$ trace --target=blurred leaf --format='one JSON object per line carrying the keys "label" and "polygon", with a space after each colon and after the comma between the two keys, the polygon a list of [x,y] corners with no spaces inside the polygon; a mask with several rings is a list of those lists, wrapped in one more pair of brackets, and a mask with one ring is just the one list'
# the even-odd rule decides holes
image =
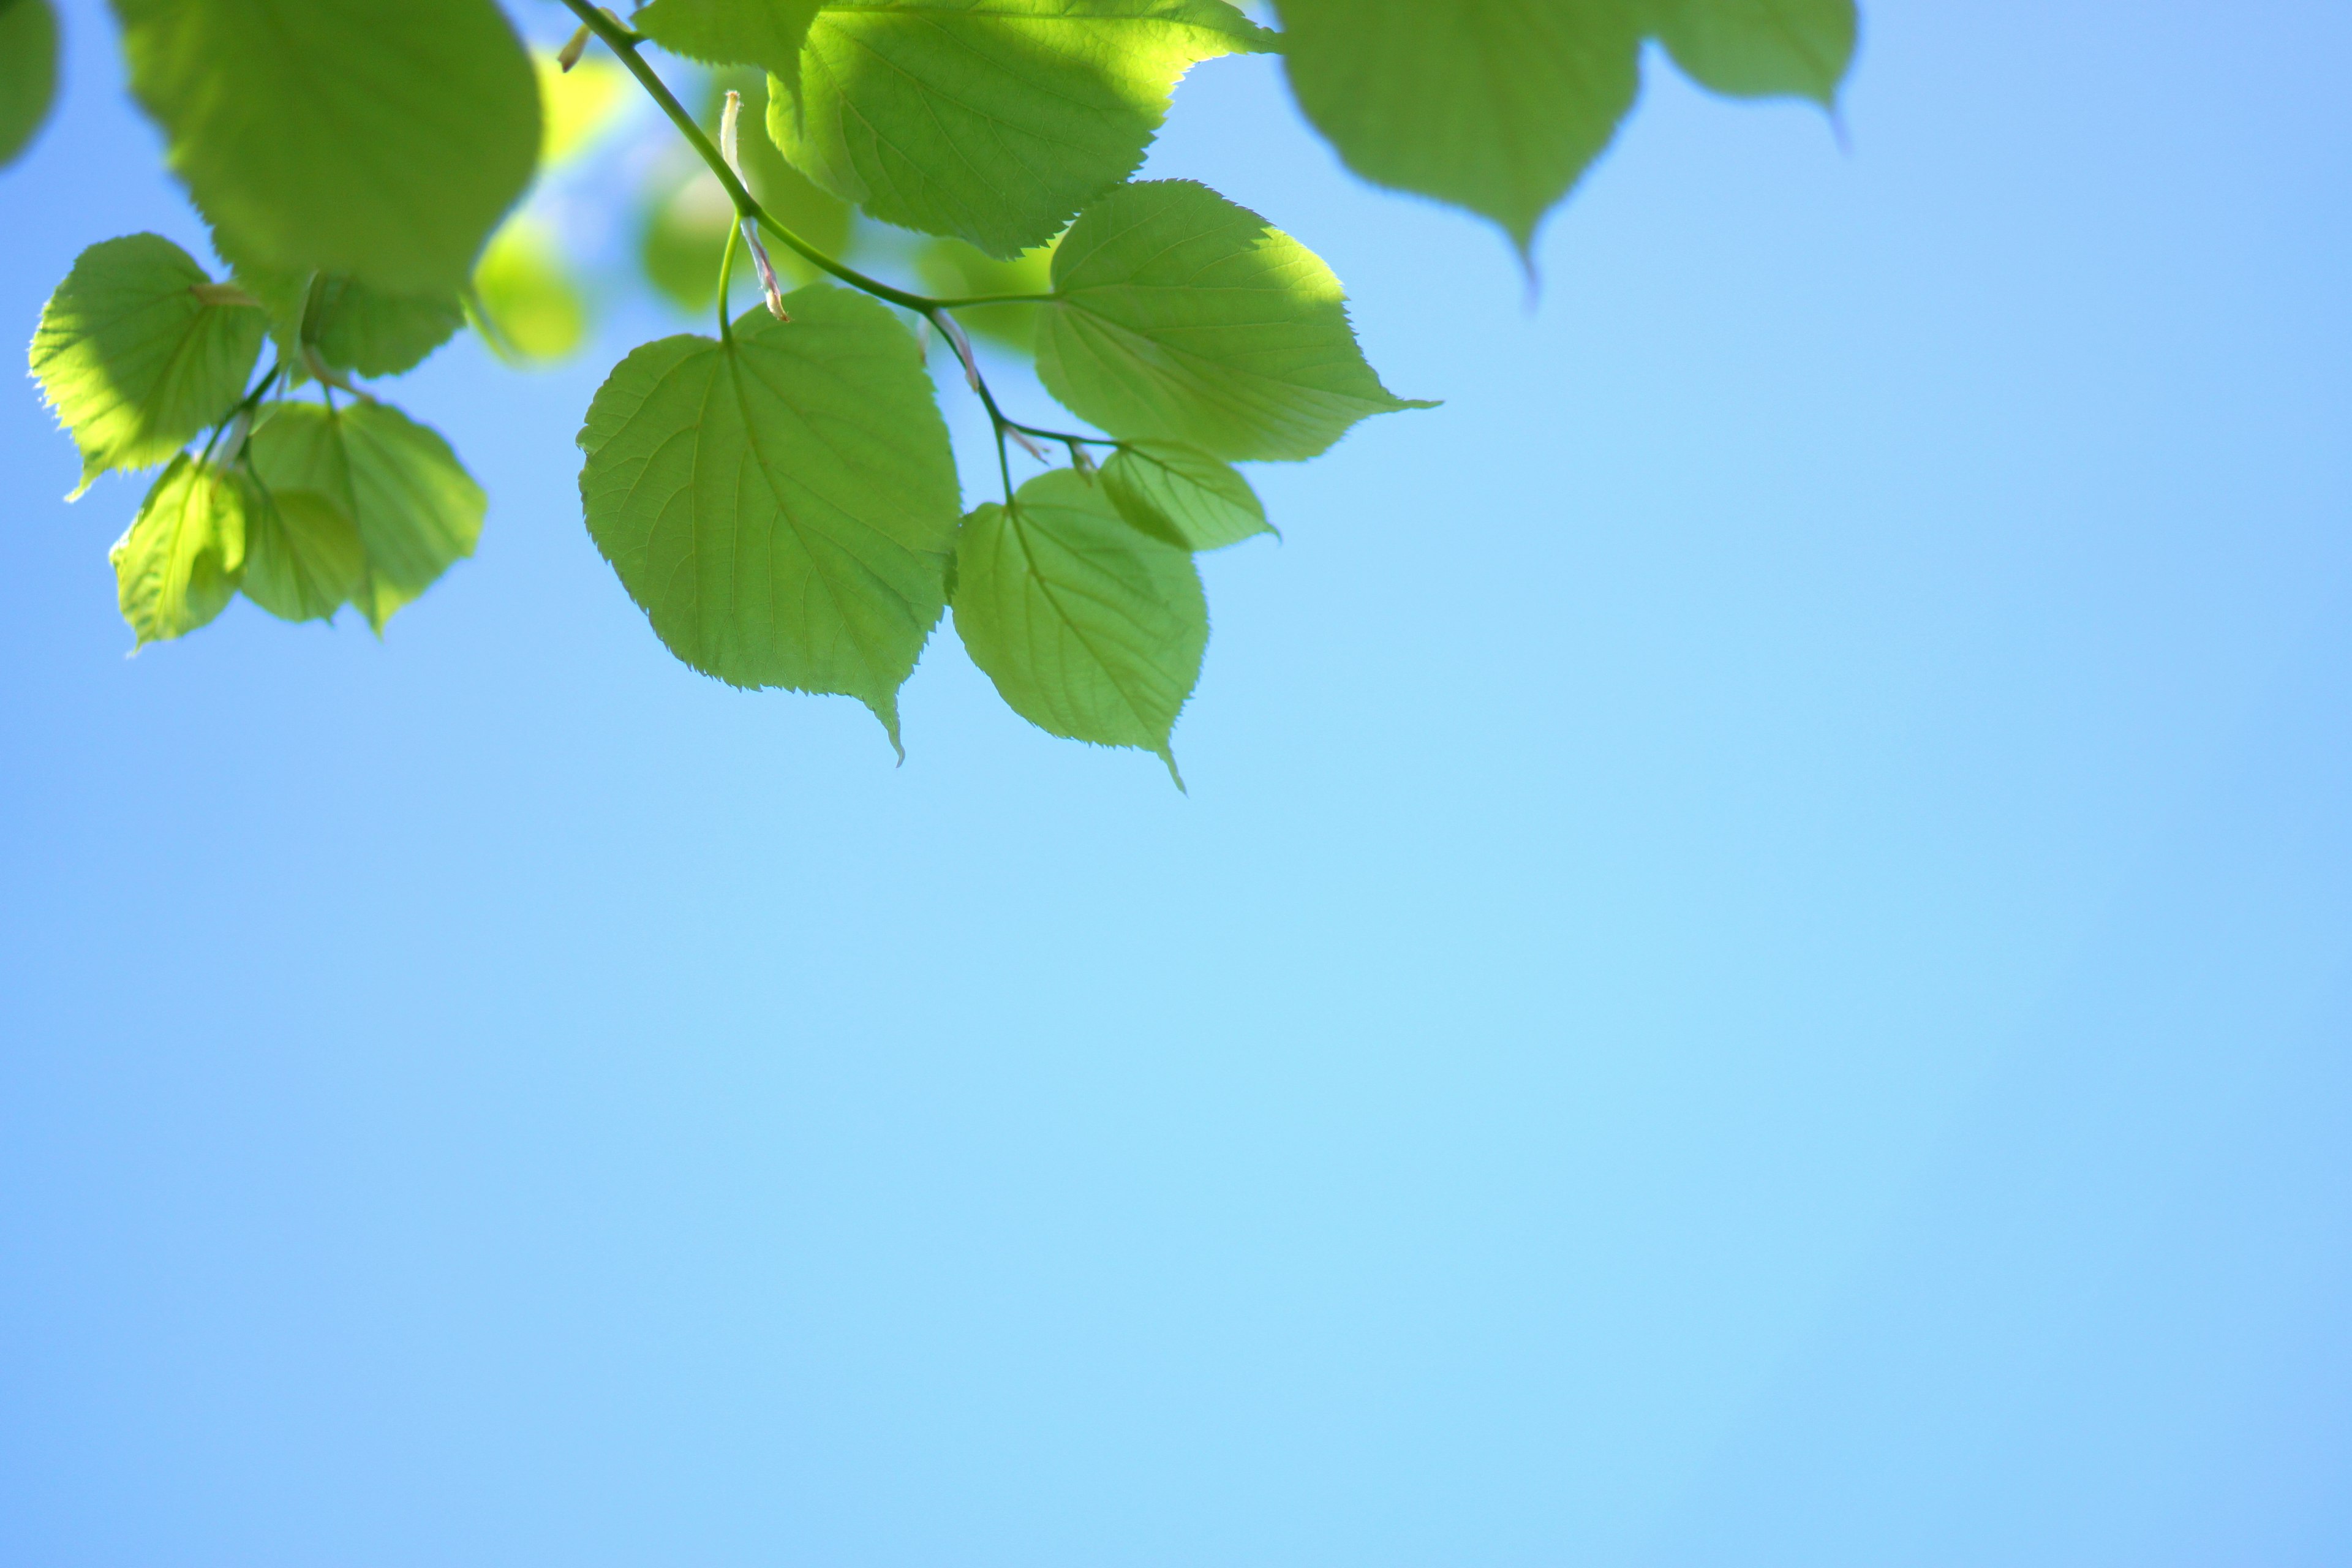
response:
{"label": "blurred leaf", "polygon": [[367,556],[355,524],[338,504],[318,492],[294,489],[270,491],[257,484],[248,489],[245,559],[241,587],[246,595],[269,613],[288,621],[331,620],[338,609],[360,593],[367,576]]}
{"label": "blurred leaf", "polygon": [[138,468],[163,461],[203,429],[225,418],[240,398],[257,362],[265,328],[263,310],[217,284],[184,250],[159,235],[142,234],[102,241],[85,249],[45,306],[29,353],[31,372],[83,455],[78,494],[109,468]]}
{"label": "blurred leaf", "polygon": [[55,96],[58,48],[56,18],[47,0],[0,0],[0,168],[12,162],[30,144],[46,118]]}
{"label": "blurred leaf", "polygon": [[1275,0],[1283,23],[1286,71],[1301,109],[1356,174],[1376,184],[1415,192],[1470,209],[1500,224],[1526,254],[1540,220],[1608,145],[1637,94],[1643,16],[1637,0],[1449,0],[1441,22],[1425,0]]}
{"label": "blurred leaf", "polygon": [[541,121],[534,71],[512,28],[492,0],[113,0],[135,97],[168,134],[168,160],[208,219],[232,237],[237,256],[276,268],[354,277],[397,294],[461,289],[488,234],[529,184],[540,148]]}
{"label": "blurred leaf", "polygon": [[1191,181],[1160,181],[1120,186],[1086,210],[1054,258],[1055,301],[1042,310],[1037,350],[1037,371],[1047,390],[1082,417],[1120,439],[1151,438],[1183,443],[1226,460],[1307,458],[1322,453],[1355,423],[1371,415],[1432,405],[1396,398],[1382,385],[1356,344],[1339,281],[1318,258],[1255,214]]}
{"label": "blurred leaf", "polygon": [[580,482],[590,533],[662,640],[686,664],[733,685],[847,694],[867,704],[898,743],[897,695],[940,613],[958,506],[957,478],[946,430],[913,334],[881,303],[822,284],[789,295],[790,324],[754,306],[735,322],[731,344],[685,334],[643,345],[616,367],[594,398],[579,439],[587,457]]}
{"label": "blurred leaf", "polygon": [[151,489],[132,525],[110,550],[109,558],[117,574],[119,605],[139,645],[176,637],[214,619],[234,595],[246,553],[245,517],[247,491],[231,475],[183,453],[174,458]]}
{"label": "blurred leaf", "polygon": [[1160,755],[1181,786],[1171,746],[1172,728],[1197,679],[1208,634],[1206,605],[1188,552],[1137,531],[1114,510],[1100,490],[1070,469],[1054,469],[1023,484],[1010,508],[987,502],[966,517],[957,536],[954,624],[971,655],[1014,711],[1053,734],[1109,746],[1132,746]]}
{"label": "blurred leaf", "polygon": [[310,375],[303,331],[310,352],[331,369],[373,377],[396,375],[414,368],[455,333],[464,321],[462,303],[455,293],[404,294],[390,291],[356,279],[270,267],[233,254],[229,237],[216,233],[215,244],[233,266],[236,283],[261,302],[282,359],[298,383]]}
{"label": "blurred leaf", "polygon": [[1276,39],[1221,0],[904,0],[898,4],[827,5],[807,31],[797,89],[783,81],[767,116],[772,137],[815,183],[885,222],[963,238],[992,256],[1011,258],[1052,237],[1078,207],[1133,172],[1163,117],[1175,82],[1198,60],[1276,47]]}
{"label": "blurred leaf", "polygon": [[495,237],[475,276],[476,291],[497,339],[512,353],[527,361],[548,363],[571,355],[585,342],[588,309],[582,291],[569,272],[553,232],[545,222],[525,214],[509,220]]}
{"label": "blurred leaf", "polygon": [[424,592],[456,561],[472,553],[487,504],[485,497],[439,436],[385,404],[363,402],[335,410],[307,403],[280,404],[254,430],[247,456],[254,473],[273,494],[307,490],[322,496],[352,521],[366,554],[366,570],[352,597],[379,633],[392,614]]}
{"label": "blurred leaf", "polygon": [[[925,290],[940,298],[964,298],[1014,294],[1045,294],[1051,290],[1051,263],[1057,241],[1026,251],[1008,261],[992,258],[961,240],[941,237],[923,240],[912,258],[915,271]],[[972,332],[1025,354],[1033,352],[1037,309],[1035,305],[966,306],[956,310],[956,318]]]}
{"label": "blurred leaf", "polygon": [[1713,91],[1734,97],[1796,96],[1832,109],[1854,52],[1859,24],[1853,0],[1651,0],[1656,33],[1676,63],[1691,78]]}
{"label": "blurred leaf", "polygon": [[633,102],[631,79],[625,67],[598,53],[583,56],[568,73],[562,68],[552,51],[535,50],[532,57],[541,102],[542,130],[540,156],[541,168],[558,167],[583,153],[623,121]]}
{"label": "blurred leaf", "polygon": [[1216,550],[1270,530],[1262,505],[1247,482],[1234,468],[1193,448],[1174,443],[1139,440],[1120,448],[1103,468],[1098,480],[1119,514],[1148,533],[1194,551]]}

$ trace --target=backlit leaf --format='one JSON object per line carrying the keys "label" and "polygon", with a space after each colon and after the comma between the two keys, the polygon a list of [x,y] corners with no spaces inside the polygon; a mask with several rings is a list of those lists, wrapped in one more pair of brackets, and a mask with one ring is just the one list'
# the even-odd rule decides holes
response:
{"label": "backlit leaf", "polygon": [[1276,0],[1285,28],[1285,68],[1301,108],[1354,172],[1376,184],[1430,195],[1486,216],[1502,226],[1525,253],[1541,219],[1609,144],[1638,92],[1642,16],[1636,0],[1450,0],[1435,8],[1426,0]]}
{"label": "backlit leaf", "polygon": [[307,402],[280,405],[253,432],[247,458],[256,476],[272,494],[310,490],[325,498],[352,521],[365,552],[366,571],[352,598],[379,632],[393,613],[423,593],[456,561],[473,552],[486,507],[485,497],[439,436],[384,404],[363,402],[331,410]]}
{"label": "backlit leaf", "polygon": [[236,592],[246,552],[245,513],[246,489],[233,476],[184,453],[174,458],[151,489],[132,525],[109,552],[118,581],[119,605],[140,646],[181,636],[215,618]]}
{"label": "backlit leaf", "polygon": [[494,334],[506,350],[526,361],[544,363],[569,356],[582,345],[587,331],[587,303],[566,265],[553,233],[545,224],[525,213],[509,221],[495,237],[476,274],[476,292]]}
{"label": "backlit leaf", "polygon": [[1192,551],[1215,550],[1260,533],[1271,532],[1262,505],[1247,482],[1234,468],[1193,448],[1172,443],[1145,440],[1123,447],[1103,466],[1098,481],[1118,512],[1135,527]]}
{"label": "backlit leaf", "polygon": [[594,398],[579,440],[587,456],[580,484],[590,533],[666,645],[687,664],[734,685],[848,694],[867,704],[897,741],[897,695],[940,612],[959,500],[948,437],[913,334],[882,304],[837,289],[814,285],[786,296],[789,324],[755,307],[735,322],[732,345],[686,334],[643,345],[617,366]]}
{"label": "backlit leaf", "polygon": [[655,0],[632,17],[634,26],[673,53],[709,64],[757,66],[790,83],[798,78],[801,47],[823,0]]}
{"label": "backlit leaf", "polygon": [[0,167],[11,162],[29,145],[45,119],[54,98],[58,59],[58,33],[55,16],[47,0],[0,0]]}
{"label": "backlit leaf", "polygon": [[1736,97],[1797,96],[1832,108],[1856,47],[1857,17],[1853,0],[1652,0],[1656,33],[1682,70],[1710,90]]}
{"label": "backlit leaf", "polygon": [[1220,55],[1272,48],[1276,39],[1218,0],[846,0],[824,6],[806,34],[797,95],[786,84],[769,107],[771,136],[814,181],[887,223],[963,238],[989,255],[1008,258],[1050,239],[1080,206],[1134,171],[1164,115],[1173,85],[1193,63]]}
{"label": "backlit leaf", "polygon": [[605,54],[586,54],[567,73],[551,51],[534,51],[532,58],[541,103],[542,125],[540,162],[542,170],[564,164],[592,149],[606,133],[617,126],[636,101],[628,72]]}
{"label": "backlit leaf", "polygon": [[1137,747],[1160,756],[1175,776],[1171,730],[1198,678],[1209,628],[1204,597],[1189,552],[1137,531],[1114,510],[1100,490],[1070,469],[1055,469],[1024,483],[1010,508],[986,503],[966,517],[957,536],[954,624],[971,657],[1014,710],[1050,733],[1104,745]]}
{"label": "backlit leaf", "polygon": [[135,96],[168,135],[168,160],[208,219],[232,237],[236,254],[272,267],[355,277],[397,294],[461,289],[489,232],[528,184],[540,147],[541,121],[532,65],[503,14],[488,0],[113,0]]}
{"label": "backlit leaf", "polygon": [[233,239],[216,232],[215,243],[233,265],[236,284],[261,303],[281,357],[299,378],[310,374],[311,354],[331,370],[374,377],[400,374],[413,368],[452,336],[465,321],[463,304],[456,292],[394,293],[353,278],[271,267],[232,253]]}
{"label": "backlit leaf", "polygon": [[1431,404],[1398,399],[1384,388],[1356,346],[1339,281],[1317,256],[1254,213],[1192,182],[1170,181],[1122,185],[1088,208],[1061,242],[1054,261],[1055,299],[1040,316],[1036,367],[1047,389],[1076,413],[1116,437],[1178,441],[1227,460],[1307,458],[1319,454],[1366,416]]}
{"label": "backlit leaf", "polygon": [[271,614],[288,621],[331,620],[341,606],[360,594],[367,579],[367,557],[355,523],[338,504],[318,492],[300,490],[268,491],[255,484],[247,492],[246,551],[241,586],[246,595]]}
{"label": "backlit leaf", "polygon": [[225,417],[239,399],[257,358],[265,326],[263,311],[219,287],[184,250],[157,235],[141,234],[101,242],[84,250],[46,306],[28,357],[48,404],[72,433],[82,456],[81,488],[110,468],[137,468],[163,461],[203,429]]}

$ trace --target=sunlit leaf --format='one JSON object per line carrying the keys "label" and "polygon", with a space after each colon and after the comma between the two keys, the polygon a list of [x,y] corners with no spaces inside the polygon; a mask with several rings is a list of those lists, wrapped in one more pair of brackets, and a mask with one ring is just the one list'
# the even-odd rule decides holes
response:
{"label": "sunlit leaf", "polygon": [[268,490],[257,484],[248,488],[245,561],[240,586],[246,595],[268,612],[287,621],[331,620],[336,611],[361,593],[367,578],[367,556],[356,525],[341,507],[323,495],[309,490]]}
{"label": "sunlit leaf", "polygon": [[1163,116],[1174,84],[1193,63],[1221,55],[1273,47],[1274,38],[1221,0],[864,0],[825,5],[806,33],[798,92],[780,91],[768,113],[772,137],[815,182],[886,222],[963,238],[992,256],[1010,258],[1049,240],[1080,206],[1135,170]]}
{"label": "sunlit leaf", "polygon": [[1055,299],[1040,316],[1037,370],[1047,389],[1080,416],[1118,437],[1178,441],[1227,460],[1305,458],[1318,455],[1368,415],[1431,405],[1397,398],[1384,388],[1356,346],[1339,281],[1318,257],[1253,213],[1192,182],[1170,181],[1122,185],[1088,208],[1062,241],[1054,261]]}
{"label": "sunlit leaf", "polygon": [[1285,67],[1299,105],[1354,172],[1377,184],[1436,197],[1493,218],[1526,251],[1540,220],[1608,145],[1637,94],[1643,17],[1635,0],[1447,0],[1441,10],[1425,0],[1276,0],[1284,26]]}
{"label": "sunlit leaf", "polygon": [[551,51],[539,50],[532,55],[542,110],[542,132],[539,160],[542,169],[561,166],[588,151],[624,120],[635,100],[628,72],[606,55],[584,55],[567,73]]}
{"label": "sunlit leaf", "polygon": [[654,0],[632,17],[634,26],[673,53],[709,64],[757,66],[789,83],[797,80],[801,48],[812,21],[824,0]]}
{"label": "sunlit leaf", "polygon": [[0,167],[8,164],[29,145],[46,118],[55,95],[58,58],[58,28],[48,0],[0,0]]}
{"label": "sunlit leaf", "polygon": [[587,332],[587,304],[566,266],[559,245],[549,226],[527,214],[509,220],[494,238],[476,273],[476,290],[495,338],[510,353],[529,362],[548,363],[566,357],[579,349]]}
{"label": "sunlit leaf", "polygon": [[1011,507],[986,503],[966,517],[957,535],[954,624],[968,650],[1013,710],[1050,733],[1105,745],[1135,747],[1158,754],[1175,775],[1171,730],[1197,679],[1209,630],[1205,602],[1189,552],[1134,530],[1114,510],[1100,490],[1070,469],[1055,469],[1024,483]]}
{"label": "sunlit leaf", "polygon": [[81,488],[110,468],[137,468],[164,461],[205,427],[224,418],[239,399],[257,362],[265,329],[264,313],[232,289],[222,289],[184,249],[157,235],[141,234],[101,242],[84,250],[46,306],[29,353],[31,369],[52,409],[71,432],[82,455]]}
{"label": "sunlit leaf", "polygon": [[140,646],[178,637],[215,618],[234,595],[246,555],[245,489],[233,476],[184,453],[175,457],[151,489],[134,521],[109,553],[117,576],[119,605]]}
{"label": "sunlit leaf", "polygon": [[1155,536],[1193,551],[1215,550],[1271,530],[1255,493],[1238,471],[1196,449],[1175,443],[1142,440],[1122,447],[1103,466],[1098,481],[1118,511],[1132,524]]}
{"label": "sunlit leaf", "polygon": [[208,219],[232,237],[236,254],[266,266],[354,277],[397,294],[461,289],[490,230],[529,184],[541,138],[537,90],[530,58],[492,0],[114,0],[134,95],[168,135],[168,160]]}
{"label": "sunlit leaf", "polygon": [[425,592],[454,562],[473,552],[486,507],[485,497],[440,437],[387,405],[364,402],[332,410],[304,402],[281,405],[253,431],[248,459],[257,478],[274,494],[305,490],[322,496],[353,522],[366,556],[366,573],[352,597],[379,631],[394,612]]}
{"label": "sunlit leaf", "polygon": [[587,456],[580,483],[590,533],[666,645],[687,664],[734,685],[848,694],[867,704],[897,741],[897,694],[940,613],[959,500],[949,440],[913,333],[875,300],[819,285],[787,295],[788,324],[755,307],[735,322],[732,344],[686,334],[644,345],[620,363],[595,396],[579,439]]}
{"label": "sunlit leaf", "polygon": [[1832,108],[1855,49],[1858,22],[1853,0],[1651,0],[1657,34],[1685,73],[1712,90],[1736,97],[1796,96]]}

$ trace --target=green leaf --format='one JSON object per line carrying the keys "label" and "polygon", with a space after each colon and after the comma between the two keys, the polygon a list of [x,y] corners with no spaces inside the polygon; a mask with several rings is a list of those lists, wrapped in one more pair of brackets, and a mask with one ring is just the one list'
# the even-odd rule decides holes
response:
{"label": "green leaf", "polygon": [[1441,20],[1426,0],[1276,0],[1285,28],[1285,68],[1301,109],[1355,173],[1376,184],[1425,195],[1475,211],[1500,224],[1526,255],[1541,219],[1608,145],[1638,93],[1642,18],[1637,0],[1447,0]]}
{"label": "green leaf", "polygon": [[438,435],[382,403],[364,402],[335,410],[307,403],[280,404],[253,432],[247,458],[256,476],[273,495],[306,490],[323,496],[353,522],[365,553],[365,575],[352,596],[379,633],[393,613],[422,594],[456,561],[473,552],[486,508],[485,497]]}
{"label": "green leaf", "polygon": [[845,694],[866,702],[898,742],[896,696],[940,614],[958,507],[957,479],[944,426],[914,335],[878,301],[817,285],[788,295],[789,324],[755,307],[735,322],[731,344],[685,334],[641,346],[618,365],[593,399],[579,440],[587,456],[580,484],[590,533],[665,644],[688,665],[734,685]]}
{"label": "green leaf", "polygon": [[1024,483],[1010,508],[986,503],[966,517],[957,536],[954,624],[971,657],[1015,712],[1053,734],[1109,746],[1132,746],[1160,756],[1181,788],[1170,742],[1173,726],[1197,679],[1208,634],[1207,605],[1188,552],[1136,531],[1113,510],[1099,489],[1070,469],[1055,469]]}
{"label": "green leaf", "polygon": [[86,248],[47,304],[30,350],[30,367],[52,409],[70,430],[83,458],[79,491],[109,468],[137,468],[163,461],[201,430],[225,417],[239,400],[257,358],[265,324],[262,311],[231,289],[223,289],[184,250],[157,235],[141,234],[101,242]]}
{"label": "green leaf", "polygon": [[271,268],[227,253],[228,237],[215,234],[215,243],[233,264],[235,282],[261,304],[281,357],[299,379],[310,374],[310,354],[331,370],[374,377],[395,375],[414,368],[454,334],[465,321],[463,304],[456,293],[401,294],[389,292],[356,279]]}
{"label": "green leaf", "polygon": [[289,621],[331,620],[338,608],[361,593],[367,580],[367,557],[355,523],[337,503],[319,492],[301,490],[267,491],[257,486],[248,490],[245,560],[241,586],[246,595],[273,615]]}
{"label": "green leaf", "polygon": [[1077,208],[1134,171],[1164,115],[1174,84],[1194,62],[1225,54],[1271,49],[1276,41],[1221,0],[859,0],[825,5],[806,35],[797,93],[786,79],[768,113],[772,137],[817,183],[887,223],[963,238],[989,255],[1008,258],[1050,239]]}
{"label": "green leaf", "polygon": [[397,294],[460,290],[486,237],[530,182],[541,136],[533,67],[501,11],[488,0],[114,0],[134,95],[168,135],[168,160],[208,219],[232,237],[237,256],[280,268],[352,276]]}
{"label": "green leaf", "polygon": [[672,53],[709,64],[756,66],[791,83],[798,79],[801,49],[813,20],[824,0],[656,0],[635,14],[632,25]]}
{"label": "green leaf", "polygon": [[625,118],[635,100],[628,71],[604,55],[588,55],[577,60],[569,71],[563,69],[554,51],[537,50],[531,55],[542,112],[542,133],[539,163],[546,170],[570,163],[590,150]]}
{"label": "green leaf", "polygon": [[526,213],[509,220],[495,237],[476,273],[476,292],[497,339],[508,351],[528,363],[547,363],[568,356],[579,349],[587,332],[587,303],[577,283],[572,277],[551,228]]}
{"label": "green leaf", "polygon": [[58,32],[55,16],[46,0],[0,0],[0,167],[13,162],[31,142],[43,122],[54,99],[58,59]]}
{"label": "green leaf", "polygon": [[1855,49],[1858,24],[1854,0],[1652,0],[1654,29],[1676,63],[1688,76],[1713,91],[1734,97],[1793,96],[1806,98],[1832,110]]}
{"label": "green leaf", "polygon": [[246,555],[246,490],[232,475],[184,454],[176,456],[151,489],[132,525],[109,552],[117,576],[120,610],[136,634],[136,647],[176,637],[213,620],[234,595]]}
{"label": "green leaf", "polygon": [[1255,493],[1236,469],[1193,448],[1170,442],[1140,441],[1122,447],[1102,468],[1098,480],[1118,513],[1138,529],[1192,551],[1215,550],[1271,530]]}
{"label": "green leaf", "polygon": [[1227,460],[1302,459],[1322,453],[1356,422],[1370,415],[1433,404],[1397,399],[1383,387],[1356,345],[1339,281],[1317,256],[1246,209],[1192,182],[1171,181],[1122,185],[1088,208],[1063,240],[1054,259],[1055,302],[1044,308],[1037,339],[1037,369],[1047,389],[1074,411],[1116,437],[1178,441]]}

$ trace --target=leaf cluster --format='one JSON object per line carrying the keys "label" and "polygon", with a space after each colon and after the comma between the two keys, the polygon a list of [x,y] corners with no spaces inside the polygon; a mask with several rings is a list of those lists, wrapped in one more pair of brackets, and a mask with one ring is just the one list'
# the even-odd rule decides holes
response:
{"label": "leaf cluster", "polygon": [[[162,468],[113,555],[121,605],[141,644],[184,635],[243,595],[285,619],[331,619],[348,604],[377,629],[475,547],[486,502],[446,441],[360,384],[408,371],[471,322],[501,355],[526,362],[569,353],[588,329],[557,226],[520,204],[540,176],[594,139],[633,79],[678,132],[679,152],[643,175],[637,255],[656,289],[714,327],[644,344],[613,369],[585,414],[580,491],[589,535],[673,655],[724,682],[855,697],[899,741],[898,692],[944,620],[1013,710],[1053,734],[1173,758],[1172,731],[1199,676],[1209,617],[1193,557],[1272,531],[1240,463],[1312,459],[1370,416],[1433,405],[1392,394],[1361,354],[1339,279],[1299,239],[1196,182],[1134,178],[1185,74],[1220,56],[1276,52],[1304,112],[1359,174],[1482,214],[1528,253],[1538,225],[1609,142],[1634,99],[1646,39],[1716,91],[1834,102],[1855,46],[1853,0],[1275,0],[1279,33],[1220,0],[649,0],[628,20],[578,0],[572,42],[536,59],[493,0],[112,0],[133,97],[164,133],[166,161],[211,228],[226,277],[153,234],[90,246],[47,305],[30,352],[36,380],[80,452],[82,489],[107,471]],[[55,90],[56,28],[48,0],[0,0],[0,163],[34,138]],[[978,398],[994,434],[996,498],[967,509],[931,368],[938,363]],[[1039,425],[1006,413],[970,334],[1025,354],[1068,420]],[[861,234],[915,234],[897,284],[848,265]],[[693,110],[672,91],[649,49],[708,71]],[[764,301],[734,315],[730,284],[740,271]],[[1015,483],[1013,454],[1045,469]]]}

